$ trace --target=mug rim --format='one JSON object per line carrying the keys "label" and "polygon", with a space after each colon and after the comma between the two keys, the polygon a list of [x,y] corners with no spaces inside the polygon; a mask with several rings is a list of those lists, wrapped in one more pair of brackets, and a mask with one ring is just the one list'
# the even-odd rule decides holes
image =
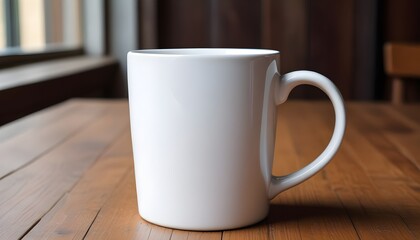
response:
{"label": "mug rim", "polygon": [[279,54],[279,51],[275,50],[267,49],[245,48],[164,48],[162,49],[148,49],[132,50],[128,52],[128,55],[146,55],[150,56],[180,57],[242,57],[246,56],[250,57],[265,56]]}

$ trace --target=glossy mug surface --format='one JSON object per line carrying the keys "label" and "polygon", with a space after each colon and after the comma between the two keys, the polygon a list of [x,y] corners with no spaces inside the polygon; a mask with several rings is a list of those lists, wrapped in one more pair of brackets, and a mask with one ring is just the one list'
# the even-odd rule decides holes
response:
{"label": "glossy mug surface", "polygon": [[[289,73],[283,76],[279,76],[279,52],[272,50],[244,49],[160,49],[132,51],[128,53],[128,80],[130,115],[139,213],[147,221],[167,227],[191,230],[217,230],[237,228],[255,223],[265,218],[269,212],[269,201],[279,193],[311,177],[329,162],[340,145],[345,130],[345,113],[341,96],[331,81],[318,73],[307,71],[298,71]],[[271,176],[274,148],[276,117],[276,106],[286,100],[291,89],[300,84],[309,84],[320,88],[330,97],[335,110],[335,129],[329,145],[312,163],[297,171],[286,176]]]}

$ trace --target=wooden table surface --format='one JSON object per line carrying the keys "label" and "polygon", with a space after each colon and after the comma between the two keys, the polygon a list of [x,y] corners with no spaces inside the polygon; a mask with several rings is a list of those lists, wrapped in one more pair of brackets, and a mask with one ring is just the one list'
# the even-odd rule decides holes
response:
{"label": "wooden table surface", "polygon": [[[145,222],[137,212],[135,187],[127,102],[119,100],[79,100],[75,99],[50,108],[4,126],[0,128],[0,239],[171,239],[389,239],[420,239],[420,105],[407,105],[396,107],[387,104],[367,103],[346,103],[348,124],[344,141],[337,155],[326,168],[308,181],[281,194],[273,200],[268,218],[257,224],[246,228],[220,232],[192,232],[168,229]],[[332,109],[329,102],[290,101],[279,107],[274,174],[285,174],[305,165],[321,152],[330,138],[334,119]]]}

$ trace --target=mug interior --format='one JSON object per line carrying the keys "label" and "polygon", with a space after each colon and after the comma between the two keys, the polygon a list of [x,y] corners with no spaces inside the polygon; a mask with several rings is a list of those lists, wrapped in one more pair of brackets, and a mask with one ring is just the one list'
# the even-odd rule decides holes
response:
{"label": "mug interior", "polygon": [[157,55],[164,55],[185,56],[217,56],[252,56],[265,55],[278,54],[279,52],[275,50],[263,49],[252,49],[230,48],[180,48],[176,49],[157,49],[135,50],[129,52],[131,53],[135,53]]}

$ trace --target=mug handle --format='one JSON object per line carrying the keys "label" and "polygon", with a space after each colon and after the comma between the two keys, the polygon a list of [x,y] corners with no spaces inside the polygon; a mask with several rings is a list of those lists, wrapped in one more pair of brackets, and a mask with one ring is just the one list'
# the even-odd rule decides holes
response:
{"label": "mug handle", "polygon": [[[288,73],[282,76],[279,82],[277,81],[274,82],[275,90],[274,89],[275,104],[278,105],[285,102],[293,88],[299,85],[305,84],[314,86],[319,88],[331,99],[335,113],[335,127],[330,141],[326,148],[318,157],[305,167],[290,174],[283,176],[272,176],[270,172],[271,177],[268,189],[269,197],[272,200],[276,195],[306,180],[311,177],[323,168],[330,161],[337,151],[342,141],[345,130],[345,126],[346,122],[345,117],[345,111],[342,96],[334,84],[326,77],[316,72],[300,70]],[[276,64],[274,60],[267,71],[267,78],[271,77],[271,81],[277,75],[279,75]]]}

